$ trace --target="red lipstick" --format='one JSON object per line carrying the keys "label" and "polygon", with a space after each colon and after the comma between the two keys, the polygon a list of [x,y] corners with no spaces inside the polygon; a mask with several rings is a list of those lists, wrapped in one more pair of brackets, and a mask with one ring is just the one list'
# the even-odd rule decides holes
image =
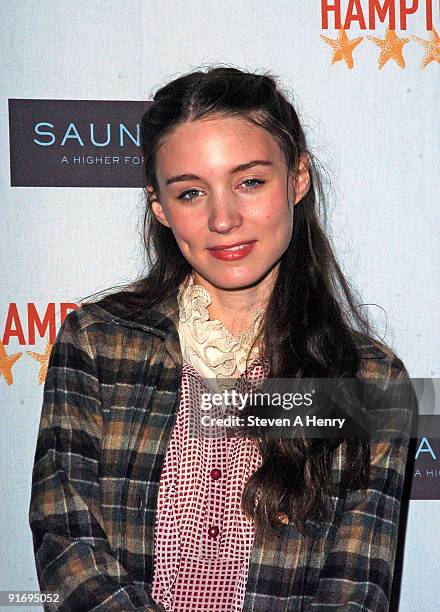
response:
{"label": "red lipstick", "polygon": [[218,259],[226,261],[234,261],[242,258],[246,256],[251,252],[256,241],[245,242],[247,243],[240,242],[226,245],[220,245],[217,247],[212,247],[208,249],[211,254]]}

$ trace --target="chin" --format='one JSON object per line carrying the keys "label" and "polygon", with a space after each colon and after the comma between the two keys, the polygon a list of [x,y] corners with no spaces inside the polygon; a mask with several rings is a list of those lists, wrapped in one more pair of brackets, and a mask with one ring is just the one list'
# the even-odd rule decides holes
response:
{"label": "chin", "polygon": [[211,284],[219,289],[231,290],[238,289],[244,289],[258,284],[266,277],[270,270],[253,271],[242,269],[240,270],[225,270],[216,274],[212,270],[207,274],[198,273],[203,277],[207,279]]}

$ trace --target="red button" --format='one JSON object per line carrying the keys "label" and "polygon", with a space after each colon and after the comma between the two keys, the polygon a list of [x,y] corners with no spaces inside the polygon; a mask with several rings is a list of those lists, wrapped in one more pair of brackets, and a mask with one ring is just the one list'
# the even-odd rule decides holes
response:
{"label": "red button", "polygon": [[210,474],[212,479],[215,480],[219,479],[221,476],[221,470],[217,468],[215,468],[211,470]]}
{"label": "red button", "polygon": [[208,537],[216,539],[219,533],[219,529],[218,527],[214,525],[215,526],[210,526],[208,529]]}

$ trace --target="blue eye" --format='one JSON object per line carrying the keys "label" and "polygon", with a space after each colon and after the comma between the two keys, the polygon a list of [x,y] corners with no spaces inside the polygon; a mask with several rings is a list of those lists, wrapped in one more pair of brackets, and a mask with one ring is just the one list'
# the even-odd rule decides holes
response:
{"label": "blue eye", "polygon": [[241,184],[248,183],[257,183],[253,186],[249,185],[247,186],[251,189],[256,188],[265,183],[263,182],[266,182],[258,179],[247,179]]}
{"label": "blue eye", "polygon": [[[258,179],[247,179],[242,181],[241,185],[247,184],[246,190],[256,189],[266,182]],[[201,192],[197,189],[189,189],[184,192],[178,196],[178,200],[179,199],[186,201],[190,201],[194,200],[200,196],[196,195],[193,197],[189,194],[196,194]],[[254,183],[253,184],[248,183]]]}
{"label": "blue eye", "polygon": [[[195,192],[199,192],[200,190],[195,189],[191,189],[184,192],[180,195],[179,194],[178,199],[185,200],[192,200],[196,198],[190,197],[191,198],[186,198],[187,195]],[[199,197],[197,196],[196,196],[194,197]]]}

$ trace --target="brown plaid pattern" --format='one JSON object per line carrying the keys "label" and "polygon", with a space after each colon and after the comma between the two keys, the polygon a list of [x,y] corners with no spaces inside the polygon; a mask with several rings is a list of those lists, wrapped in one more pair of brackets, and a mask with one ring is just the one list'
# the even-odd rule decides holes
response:
{"label": "brown plaid pattern", "polygon": [[[159,310],[124,318],[116,300],[85,304],[65,317],[50,356],[34,462],[29,513],[40,589],[59,593],[60,603],[44,605],[46,610],[145,611],[160,610],[151,597],[154,528],[160,475],[179,403],[182,363],[177,327],[177,304],[165,305]],[[244,605],[246,612],[343,611],[388,611],[395,556],[401,496],[409,436],[403,433],[386,440],[372,440],[370,487],[365,491],[346,491],[341,477],[345,463],[343,448],[340,444],[332,466],[332,519],[324,524],[308,520],[306,537],[300,535],[292,521],[283,521],[283,539],[253,545]],[[363,358],[360,374],[391,394],[393,409],[402,411],[411,423],[412,409],[400,401],[400,388],[409,378],[403,363],[381,343],[364,341],[359,343]]]}

